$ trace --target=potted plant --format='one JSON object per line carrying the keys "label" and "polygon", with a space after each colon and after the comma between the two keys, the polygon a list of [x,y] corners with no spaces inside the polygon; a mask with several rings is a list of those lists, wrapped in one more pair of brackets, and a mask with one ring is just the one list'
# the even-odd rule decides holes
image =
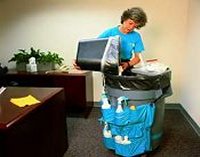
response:
{"label": "potted plant", "polygon": [[17,71],[26,71],[26,64],[30,63],[29,62],[29,58],[31,57],[35,57],[37,65],[38,65],[38,71],[46,71],[55,69],[55,66],[58,65],[62,65],[62,62],[65,60],[61,57],[60,57],[58,53],[54,52],[46,51],[48,52],[41,51],[38,48],[37,50],[32,47],[31,46],[30,51],[28,51],[24,49],[19,49],[14,55],[8,62],[16,62],[16,67]]}
{"label": "potted plant", "polygon": [[58,53],[47,51],[49,52],[42,52],[41,51],[40,56],[37,60],[38,67],[38,71],[46,71],[55,69],[55,66],[58,65],[60,66],[64,60],[64,59],[57,54]]}
{"label": "potted plant", "polygon": [[16,62],[16,67],[17,71],[26,71],[26,65],[28,62],[29,57],[30,59],[30,54],[24,49],[19,49],[15,54],[14,52],[14,56],[7,62]]}

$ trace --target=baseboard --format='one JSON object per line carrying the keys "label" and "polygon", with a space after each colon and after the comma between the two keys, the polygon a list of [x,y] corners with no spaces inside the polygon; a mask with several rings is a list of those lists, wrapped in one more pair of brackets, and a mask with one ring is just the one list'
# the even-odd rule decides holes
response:
{"label": "baseboard", "polygon": [[[182,106],[183,105],[179,104],[166,103],[165,105],[165,109],[173,109],[180,110],[182,114],[186,119],[192,127],[199,137],[200,137],[200,128],[197,124],[191,117],[187,112]],[[98,102],[94,102],[94,107],[100,107],[100,103]]]}
{"label": "baseboard", "polygon": [[171,104],[167,103],[166,105],[165,103],[165,109],[176,109],[180,110],[182,114],[186,119],[195,131],[200,138],[200,128],[197,124],[191,117],[187,112],[182,106],[181,104]]}
{"label": "baseboard", "polygon": [[165,109],[176,109],[181,110],[182,107],[181,104],[175,103],[166,103],[165,105]]}

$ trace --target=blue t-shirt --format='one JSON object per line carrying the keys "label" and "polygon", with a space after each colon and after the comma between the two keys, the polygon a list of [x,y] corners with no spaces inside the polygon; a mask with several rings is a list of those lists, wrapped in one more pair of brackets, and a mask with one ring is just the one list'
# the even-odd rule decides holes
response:
{"label": "blue t-shirt", "polygon": [[106,38],[112,36],[120,36],[120,58],[123,60],[130,60],[132,58],[132,54],[136,52],[142,52],[144,50],[144,46],[140,35],[138,32],[134,31],[131,32],[127,34],[123,34],[122,31],[121,33],[118,26],[108,29],[101,34],[100,33],[99,38]]}

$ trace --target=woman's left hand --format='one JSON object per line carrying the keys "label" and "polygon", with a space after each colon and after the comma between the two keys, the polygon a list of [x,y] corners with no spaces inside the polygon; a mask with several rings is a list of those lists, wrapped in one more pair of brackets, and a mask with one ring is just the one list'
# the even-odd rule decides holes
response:
{"label": "woman's left hand", "polygon": [[129,67],[129,63],[127,62],[121,62],[120,66],[121,66],[123,70],[127,69]]}

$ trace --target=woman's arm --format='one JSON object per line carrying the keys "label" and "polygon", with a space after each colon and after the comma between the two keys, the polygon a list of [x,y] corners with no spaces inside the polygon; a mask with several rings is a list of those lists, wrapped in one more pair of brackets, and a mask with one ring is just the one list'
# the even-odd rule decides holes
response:
{"label": "woman's arm", "polygon": [[134,55],[129,62],[128,61],[129,66],[133,66],[139,63],[140,61],[140,53],[136,52],[135,51]]}
{"label": "woman's arm", "polygon": [[140,53],[134,53],[134,56],[129,60],[131,61],[123,62],[122,62],[120,66],[121,66],[123,70],[124,70],[128,68],[132,67],[140,62]]}

